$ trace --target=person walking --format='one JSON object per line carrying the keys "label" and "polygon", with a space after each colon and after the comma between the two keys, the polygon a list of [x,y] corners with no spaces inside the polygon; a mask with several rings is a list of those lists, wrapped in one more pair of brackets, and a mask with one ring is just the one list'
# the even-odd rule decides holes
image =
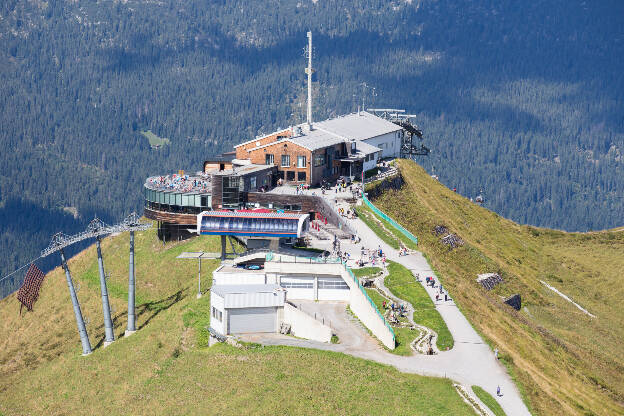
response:
{"label": "person walking", "polygon": [[497,396],[500,396],[498,397],[502,396],[500,387],[498,384],[497,389]]}
{"label": "person walking", "polygon": [[495,360],[496,358],[498,361],[498,356],[499,352],[498,348],[495,348],[494,353]]}

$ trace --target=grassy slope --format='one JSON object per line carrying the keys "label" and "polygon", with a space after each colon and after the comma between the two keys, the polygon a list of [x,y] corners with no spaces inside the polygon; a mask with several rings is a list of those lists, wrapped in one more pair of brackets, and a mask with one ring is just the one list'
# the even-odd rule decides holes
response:
{"label": "grassy slope", "polygon": [[360,206],[355,208],[359,218],[381,239],[387,244],[391,247],[395,249],[399,249],[399,244],[396,238],[392,235],[384,230],[374,219],[375,216],[369,208],[364,206]]}
{"label": "grassy slope", "polygon": [[[89,357],[81,357],[79,340],[62,270],[56,269],[47,275],[34,311],[18,316],[18,303],[13,295],[0,302],[0,414],[365,414],[472,414],[454,391],[450,381],[400,373],[393,368],[339,354],[302,349],[274,347],[237,349],[224,345],[205,349],[209,304],[209,295],[195,300],[197,264],[193,261],[174,259],[179,252],[196,250],[217,251],[218,239],[201,237],[180,243],[169,243],[164,248],[152,231],[137,234],[136,251],[139,332],[126,339],[122,337],[106,349],[97,347],[103,338],[95,249],[91,247],[69,261],[75,282],[82,284],[78,294],[84,315],[89,318],[88,331],[95,350]],[[105,267],[110,271],[111,302],[115,311],[115,334],[122,336],[126,323],[126,298],[128,235],[121,235],[103,240]],[[206,261],[201,271],[207,288],[216,261]]]}
{"label": "grassy slope", "polygon": [[363,268],[351,269],[353,273],[356,277],[365,277],[372,276],[376,274],[381,271],[381,268],[377,267],[361,267]]}
{"label": "grassy slope", "polygon": [[449,349],[453,347],[454,343],[452,336],[445,323],[426,291],[421,284],[416,282],[412,273],[406,268],[400,264],[393,262],[389,262],[389,275],[385,280],[386,287],[396,296],[411,303],[415,310],[413,317],[415,323],[425,326],[435,331],[438,335],[436,344],[439,350],[444,350]]}
{"label": "grassy slope", "polygon": [[485,405],[493,412],[495,416],[506,416],[504,411],[498,402],[494,398],[494,397],[487,392],[482,388],[478,386],[472,386],[472,390]]}
{"label": "grassy slope", "polygon": [[364,219],[368,220],[367,224],[370,228],[369,222],[375,222],[375,219],[384,226],[380,228],[378,224],[374,224],[373,230],[382,240],[391,239],[395,241],[396,246],[392,245],[392,247],[396,249],[400,246],[399,241],[406,247],[410,249],[418,249],[417,244],[415,243],[385,220],[378,215],[370,208],[366,205],[363,205],[357,208],[359,214],[364,215]]}
{"label": "grassy slope", "polygon": [[[406,184],[400,191],[389,191],[374,201],[377,206],[419,237],[420,249],[425,253],[462,310],[490,344],[500,348],[502,361],[511,369],[532,409],[538,414],[622,414],[624,398],[624,315],[621,305],[624,289],[620,279],[624,264],[624,232],[615,230],[591,233],[569,233],[518,225],[461,197],[430,177],[424,170],[413,162],[401,161],[400,166]],[[450,251],[432,232],[434,227],[442,223],[467,242],[463,247]],[[488,293],[474,282],[478,273],[499,271],[506,282]],[[540,279],[558,288],[599,318],[592,319],[542,285]],[[500,296],[521,293],[524,308],[519,313],[502,304]]]}

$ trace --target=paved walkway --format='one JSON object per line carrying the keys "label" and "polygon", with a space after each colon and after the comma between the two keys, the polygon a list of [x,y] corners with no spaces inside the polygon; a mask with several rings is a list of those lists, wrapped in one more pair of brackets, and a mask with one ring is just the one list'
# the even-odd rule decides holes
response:
{"label": "paved walkway", "polygon": [[[447,377],[465,386],[480,385],[498,401],[508,416],[530,414],[522,400],[518,390],[503,365],[494,358],[493,352],[477,333],[452,300],[435,300],[435,295],[439,290],[440,281],[431,268],[421,252],[415,251],[407,256],[399,256],[398,252],[385,243],[359,219],[346,220],[362,240],[356,245],[347,240],[341,240],[341,251],[350,253],[350,265],[360,259],[362,247],[369,249],[382,249],[388,259],[400,263],[417,276],[444,320],[454,339],[454,348],[449,351],[443,351],[433,356],[416,354],[409,357],[397,356],[386,351],[361,328],[361,324],[346,314],[343,306],[329,306],[317,302],[317,314],[330,320],[342,343],[334,345],[296,339],[276,334],[262,334],[254,341],[266,344],[289,345],[337,351],[391,365],[404,372],[414,373],[428,376]],[[331,251],[332,241],[315,240],[313,246]],[[428,275],[436,279],[436,288],[425,286],[424,280]],[[501,388],[501,396],[496,395],[497,385]],[[336,196],[330,192],[325,197],[329,199]],[[304,310],[309,313],[305,308],[311,309],[315,306],[304,306]]]}
{"label": "paved walkway", "polygon": [[[294,338],[278,334],[249,334],[242,337],[248,341],[258,342],[268,345],[287,345],[336,351],[394,366],[401,371],[436,377],[446,377],[466,386],[479,385],[494,397],[500,404],[508,416],[530,414],[522,400],[518,390],[503,365],[494,358],[493,352],[477,333],[452,300],[435,300],[435,295],[439,290],[440,281],[431,268],[421,252],[415,251],[407,256],[399,256],[397,251],[386,244],[359,219],[346,220],[362,240],[356,245],[347,240],[341,240],[341,251],[350,253],[350,265],[354,264],[361,256],[361,249],[382,249],[388,259],[400,263],[421,279],[420,283],[425,288],[436,308],[444,320],[454,339],[454,348],[449,351],[443,351],[433,356],[416,354],[408,357],[394,355],[381,348],[378,342],[371,338],[358,322],[346,313],[344,305],[340,303],[322,302],[311,302],[301,305],[304,312],[311,313],[330,321],[340,340],[340,344],[328,344]],[[314,240],[314,247],[332,251],[332,240]],[[425,286],[424,282],[427,275],[436,279],[436,288]],[[335,207],[336,194],[333,189],[324,196],[332,200],[331,205]],[[278,193],[288,193],[293,191],[288,187],[280,187]],[[497,385],[501,388],[501,397],[496,395]],[[304,194],[315,194],[320,196],[320,192],[308,191]],[[338,205],[342,204],[341,197],[347,193],[339,194]]]}
{"label": "paved walkway", "polygon": [[[452,350],[442,352],[434,356],[416,355],[412,357],[400,357],[390,354],[381,361],[374,356],[368,357],[364,353],[363,357],[390,364],[403,371],[413,372],[426,375],[448,377],[466,386],[479,385],[494,397],[500,403],[507,415],[526,415],[530,414],[523,402],[517,388],[503,365],[494,358],[493,352],[474,329],[452,300],[446,301],[435,301],[435,295],[438,289],[424,285],[425,276],[433,276],[438,284],[439,280],[420,251],[406,256],[399,256],[397,251],[386,244],[359,219],[347,220],[362,240],[356,246],[349,241],[341,240],[341,249],[350,253],[352,261],[359,260],[362,246],[369,249],[382,248],[388,259],[399,263],[420,276],[420,282],[426,290],[445,322],[454,339],[454,346]],[[496,397],[497,385],[501,388],[502,396]]]}

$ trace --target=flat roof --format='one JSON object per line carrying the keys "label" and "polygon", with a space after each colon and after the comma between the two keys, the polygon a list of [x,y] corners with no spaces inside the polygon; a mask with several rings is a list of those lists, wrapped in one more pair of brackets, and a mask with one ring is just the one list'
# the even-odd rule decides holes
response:
{"label": "flat roof", "polygon": [[356,147],[357,153],[362,153],[365,155],[372,154],[380,151],[383,150],[375,146],[369,144],[365,142],[357,142]]}
{"label": "flat roof", "polygon": [[218,171],[209,171],[208,174],[218,176],[229,176],[233,175],[242,176],[249,174],[263,171],[272,169],[275,165],[265,165],[249,164],[244,165],[237,165],[235,169],[229,169]]}
{"label": "flat roof", "polygon": [[315,129],[308,132],[304,132],[301,136],[294,137],[288,140],[293,143],[312,151],[315,150],[331,146],[345,142],[344,138],[338,136],[330,132]]}
{"label": "flat roof", "polygon": [[402,127],[365,111],[362,111],[358,113],[354,113],[327,120],[314,123],[313,126],[319,129],[333,133],[347,139],[358,140],[363,140],[375,137],[392,132],[401,130]]}
{"label": "flat roof", "polygon": [[224,296],[228,294],[236,294],[259,293],[272,293],[282,288],[276,284],[242,284],[240,285],[215,285],[211,287],[211,291],[221,296]]}
{"label": "flat roof", "polygon": [[179,255],[175,258],[180,259],[217,259],[221,257],[221,253],[196,252],[184,252]]}
{"label": "flat roof", "polygon": [[276,213],[278,212],[257,212],[251,211],[247,212],[227,211],[204,211],[199,214],[206,216],[227,217],[235,217],[239,218],[243,217],[258,218],[271,218],[294,219],[299,219],[308,216],[308,214]]}
{"label": "flat roof", "polygon": [[[231,273],[254,274],[263,274],[265,273],[264,269],[248,269],[241,267],[237,267],[233,265],[228,265],[226,264],[214,271],[217,273]],[[251,259],[254,260],[260,260],[258,259]]]}

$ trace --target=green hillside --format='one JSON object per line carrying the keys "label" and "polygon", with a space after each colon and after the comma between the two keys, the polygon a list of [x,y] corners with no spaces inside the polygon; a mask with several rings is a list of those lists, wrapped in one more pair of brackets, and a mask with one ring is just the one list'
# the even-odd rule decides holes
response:
{"label": "green hillside", "polygon": [[[78,293],[94,352],[83,358],[63,272],[58,268],[48,274],[33,312],[18,314],[19,305],[14,295],[0,302],[0,415],[144,414],[183,415],[298,414],[382,414],[469,415],[473,413],[455,391],[450,380],[403,374],[390,367],[340,354],[295,348],[247,346],[239,349],[228,345],[206,346],[209,311],[209,296],[196,300],[197,266],[195,261],[174,259],[180,252],[196,250],[218,251],[217,238],[197,237],[185,242],[163,244],[157,240],[154,230],[137,234],[136,245],[138,332],[127,340],[122,337],[126,324],[128,257],[128,233],[104,239],[103,251],[106,270],[112,273],[109,283],[117,341],[107,348],[101,347],[104,338],[95,249],[93,245],[69,261],[76,285],[81,287]],[[208,288],[216,261],[206,261],[202,269],[203,281]]]}
{"label": "green hillside", "polygon": [[[482,333],[491,345],[500,349],[502,359],[518,382],[533,411],[538,414],[624,414],[624,313],[621,308],[624,289],[621,278],[624,267],[624,229],[587,233],[569,233],[520,225],[505,219],[453,192],[431,177],[417,164],[403,160],[398,164],[405,182],[400,190],[388,189],[372,201],[381,209],[419,237],[419,249],[423,251],[460,307],[477,330]],[[466,242],[462,247],[451,249],[440,241],[433,229],[441,224]],[[505,282],[489,292],[476,283],[477,273],[499,272]],[[541,280],[556,288],[596,316],[591,318],[542,284]],[[502,303],[502,298],[517,293],[522,296],[523,307],[519,313]]]}

